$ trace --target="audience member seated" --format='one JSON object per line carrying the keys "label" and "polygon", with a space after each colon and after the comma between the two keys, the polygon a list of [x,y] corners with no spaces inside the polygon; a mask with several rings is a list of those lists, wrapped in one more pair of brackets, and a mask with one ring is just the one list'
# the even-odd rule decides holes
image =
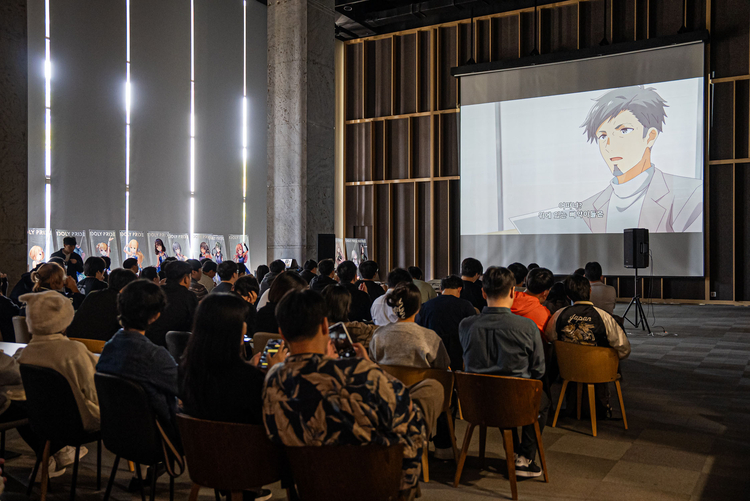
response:
{"label": "audience member seated", "polygon": [[[565,287],[568,296],[574,305],[560,309],[552,316],[545,331],[548,339],[557,340],[590,346],[610,347],[615,349],[620,360],[629,356],[631,349],[626,333],[615,319],[605,311],[597,307],[590,301],[591,285],[585,276],[575,274],[565,278]],[[611,417],[612,411],[609,401],[610,394],[608,383],[595,384],[597,419],[603,419]]]}
{"label": "audience member seated", "polygon": [[[73,277],[68,276],[66,277],[64,269],[57,263],[50,262],[41,266],[36,272],[32,272],[31,278],[34,283],[32,293],[48,291],[55,291],[72,301],[74,309],[78,308],[86,297],[78,291],[77,285]],[[25,315],[23,309],[21,315]]]}
{"label": "audience member seated", "polygon": [[578,268],[572,273],[575,275],[581,276],[585,276],[585,269],[583,268]]}
{"label": "audience member seated", "polygon": [[367,292],[360,290],[355,283],[357,279],[357,266],[351,261],[343,261],[337,268],[336,273],[338,277],[340,284],[348,290],[351,296],[351,303],[348,316],[350,320],[364,322],[372,320],[371,311],[372,302]]}
{"label": "audience member seated", "polygon": [[256,278],[252,275],[246,275],[237,279],[234,285],[234,292],[237,294],[246,302],[247,306],[245,321],[247,325],[247,331],[249,335],[255,332],[256,319],[257,315],[257,310],[255,304],[258,298],[259,284]]}
{"label": "audience member seated", "polygon": [[265,275],[260,283],[260,295],[262,296],[264,292],[270,288],[272,284],[276,277],[285,272],[286,268],[284,261],[280,260],[276,260],[271,262],[269,266],[269,272]]}
{"label": "audience member seated", "polygon": [[306,261],[303,266],[303,270],[299,275],[309,283],[317,276],[318,263],[315,260],[309,259],[311,260]]}
{"label": "audience member seated", "polygon": [[527,266],[527,270],[530,271],[533,269],[539,268],[540,266],[536,263],[531,263]]}
{"label": "audience member seated", "polygon": [[199,281],[206,289],[210,293],[216,285],[214,279],[217,273],[217,264],[209,259],[208,260],[204,260],[201,266],[202,268],[202,273]]}
{"label": "audience member seated", "polygon": [[599,308],[612,315],[615,307],[617,294],[615,288],[603,283],[603,273],[601,265],[597,262],[588,262],[585,267],[585,277],[590,281],[591,289],[590,300],[595,307]]}
{"label": "audience member seated", "polygon": [[2,341],[7,342],[15,342],[15,330],[12,322],[12,318],[19,315],[21,311],[20,307],[8,297],[6,296],[8,284],[7,275],[0,273],[0,336],[2,336]]}
{"label": "audience member seated", "polygon": [[200,281],[202,274],[202,270],[201,266],[200,261],[193,259],[188,259],[187,263],[191,265],[192,270],[191,275],[191,281],[190,285],[189,290],[194,293],[199,301],[203,299],[208,293],[208,291],[204,285]]}
{"label": "audience member seated", "polygon": [[422,304],[436,297],[437,294],[431,285],[422,280],[423,275],[422,270],[416,266],[412,266],[407,269],[413,279],[413,283],[419,288],[422,299]]}
{"label": "audience member seated", "polygon": [[546,299],[543,304],[546,306],[552,315],[559,309],[572,305],[566,293],[564,282],[556,282],[552,287]]}
{"label": "audience member seated", "polygon": [[511,311],[515,314],[530,319],[536,324],[541,334],[544,341],[546,341],[544,333],[547,323],[551,315],[549,309],[543,305],[554,283],[554,276],[552,272],[545,268],[535,268],[530,271],[527,276],[525,281],[526,285],[526,292],[516,292]]}
{"label": "audience member seated", "polygon": [[[447,350],[450,360],[450,367],[455,371],[463,369],[463,351],[458,334],[459,325],[464,318],[476,315],[476,311],[470,302],[460,297],[463,284],[460,276],[452,275],[441,279],[441,295],[423,304],[415,320],[418,325],[433,330],[439,336]],[[451,447],[449,443],[446,447]]]}
{"label": "audience member seated", "polygon": [[237,266],[238,278],[240,278],[246,275],[247,275],[248,271],[246,266],[242,263],[237,263]]}
{"label": "audience member seated", "polygon": [[166,347],[166,334],[170,331],[191,331],[195,309],[198,303],[198,299],[189,289],[192,267],[185,261],[175,261],[166,265],[166,284],[161,287],[166,296],[167,304],[160,316],[152,323],[148,327],[146,335],[150,341],[159,346]]}
{"label": "audience member seated", "polygon": [[[153,411],[167,434],[172,438],[178,437],[174,418],[177,406],[178,382],[178,372],[177,365],[167,349],[152,342],[145,336],[147,328],[155,322],[165,310],[167,296],[162,288],[151,282],[141,279],[128,284],[118,296],[118,310],[122,327],[104,347],[96,368],[100,372],[118,376],[137,383],[143,387]],[[187,264],[184,262],[172,263],[168,268],[176,270],[178,264]]]}
{"label": "audience member seated", "polygon": [[120,268],[112,271],[107,289],[90,293],[78,309],[72,322],[65,332],[69,338],[81,338],[108,341],[121,327],[119,321],[117,307],[117,298],[124,287],[138,278],[131,270]]}
{"label": "audience member seated", "polygon": [[396,268],[388,274],[387,283],[389,290],[383,295],[377,298],[373,303],[371,309],[371,314],[373,322],[378,326],[382,326],[397,322],[399,318],[392,308],[387,303],[387,299],[392,290],[401,284],[412,284],[413,280],[407,270],[400,268]]}
{"label": "audience member seated", "polygon": [[50,257],[56,257],[62,259],[64,263],[63,267],[66,271],[66,274],[76,280],[77,280],[77,275],[84,272],[83,260],[79,254],[75,252],[77,245],[76,237],[71,236],[63,237],[63,248],[53,253]]}
{"label": "audience member seated", "polygon": [[214,293],[227,293],[232,292],[235,283],[239,277],[236,262],[229,260],[225,260],[217,266],[217,273],[221,281],[211,292]]}
{"label": "audience member seated", "polygon": [[375,281],[375,277],[377,276],[379,269],[378,264],[374,261],[368,260],[360,263],[359,268],[358,267],[360,279],[356,282],[357,288],[364,284],[367,290],[366,291],[370,297],[371,301],[374,302],[379,297],[385,294],[385,291],[382,286]]}
{"label": "audience member seated", "polygon": [[165,270],[166,266],[161,266],[162,270],[161,272],[157,270],[157,268],[153,266],[149,266],[142,269],[140,273],[139,278],[149,280],[157,285],[161,285],[162,275],[166,275]]}
{"label": "audience member seated", "polygon": [[516,285],[515,288],[516,292],[522,292],[526,290],[525,281],[526,277],[528,273],[526,266],[521,263],[516,262],[511,264],[507,267],[513,274],[516,281]]}
{"label": "audience member seated", "polygon": [[261,283],[267,273],[269,273],[269,268],[267,265],[263,264],[257,267],[255,275],[257,280]]}
{"label": "audience member seated", "polygon": [[329,285],[336,285],[337,281],[335,279],[335,262],[331,259],[323,259],[318,264],[318,269],[319,273],[310,284],[310,289],[320,293]]}
{"label": "audience member seated", "polygon": [[301,290],[307,288],[307,284],[297,273],[284,271],[276,277],[269,291],[267,304],[258,310],[256,319],[255,332],[261,332],[278,333],[279,327],[276,320],[275,308],[284,295],[293,290]]}
{"label": "audience member seated", "polygon": [[373,335],[378,327],[373,324],[356,321],[349,322],[349,315],[351,304],[351,295],[347,289],[341,285],[330,285],[324,289],[323,294],[328,310],[327,318],[330,325],[341,322],[343,322],[353,341],[361,344],[366,348],[368,348]]}
{"label": "audience member seated", "polygon": [[343,359],[333,358],[326,316],[326,304],[320,294],[310,290],[289,292],[278,305],[277,318],[281,333],[290,351],[289,357],[272,368],[266,377],[264,395],[264,419],[267,432],[272,441],[288,446],[360,445],[366,443],[385,445],[400,443],[404,445],[402,499],[413,499],[421,470],[422,449],[426,444],[426,423],[433,423],[442,406],[443,387],[434,380],[426,380],[407,389],[400,381],[388,376],[374,363],[370,361],[363,346],[354,344],[358,357]]}
{"label": "audience member seated", "polygon": [[126,269],[130,270],[137,275],[139,274],[140,268],[137,259],[133,258],[128,258],[123,261],[123,268]]}
{"label": "audience member seated", "polygon": [[488,304],[482,293],[482,282],[479,277],[483,274],[483,267],[480,261],[474,258],[467,258],[462,261],[461,268],[461,276],[463,283],[461,294],[461,298],[468,301],[476,308],[477,312],[481,312],[483,308]]}
{"label": "audience member seated", "polygon": [[15,285],[10,293],[9,297],[14,303],[20,307],[23,306],[19,298],[22,295],[33,291],[34,283],[30,275],[37,271],[46,263],[40,263],[31,271],[22,274],[20,280]]}
{"label": "audience member seated", "polygon": [[[510,313],[515,296],[516,278],[509,269],[491,266],[484,274],[483,283],[483,293],[488,303],[480,315],[464,319],[459,328],[459,335],[464,351],[465,372],[536,379],[541,379],[545,371],[545,361],[542,343],[538,328],[533,321]],[[537,451],[537,443],[534,425],[523,426],[521,439],[513,428],[514,450],[519,455],[516,459],[516,475],[522,477],[536,477],[541,475],[541,470],[535,462]],[[539,413],[539,427],[542,431],[546,423],[550,402],[544,391],[541,397]]]}
{"label": "audience member seated", "polygon": [[93,256],[86,259],[84,266],[84,274],[86,277],[78,282],[77,286],[81,294],[85,296],[94,291],[103,290],[107,288],[107,282],[103,281],[106,264],[102,258]]}

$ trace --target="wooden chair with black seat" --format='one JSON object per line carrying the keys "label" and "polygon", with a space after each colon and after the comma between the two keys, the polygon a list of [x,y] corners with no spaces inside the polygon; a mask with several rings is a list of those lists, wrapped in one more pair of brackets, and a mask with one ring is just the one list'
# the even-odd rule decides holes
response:
{"label": "wooden chair with black seat", "polygon": [[101,354],[102,351],[107,341],[89,339],[83,338],[68,338],[71,340],[80,342],[85,345],[88,350],[92,353],[97,354]]}
{"label": "wooden chair with black seat", "polygon": [[[451,414],[451,402],[454,385],[454,373],[446,370],[386,365],[379,365],[383,370],[399,380],[407,386],[411,386],[426,379],[435,379],[444,387],[444,401],[441,412],[447,419],[455,461],[458,462],[458,449],[455,438],[455,433],[453,420]],[[423,478],[424,482],[429,482],[429,474],[428,457],[429,447],[426,445],[423,450],[422,467]]]}
{"label": "wooden chair with black seat", "polygon": [[26,321],[26,317],[22,316],[15,316],[11,319],[14,327],[15,335],[16,342],[26,344],[30,341],[31,337]]}
{"label": "wooden chair with black seat", "polygon": [[545,481],[549,483],[549,478],[538,419],[539,407],[543,389],[542,381],[531,379],[456,372],[455,376],[458,394],[462,407],[463,419],[469,423],[462,446],[453,487],[458,487],[474,429],[479,425],[480,429],[479,458],[484,461],[486,442],[486,427],[496,427],[502,430],[508,472],[513,500],[518,500],[512,429],[533,424],[535,428],[538,450]]}
{"label": "wooden chair with black seat", "polygon": [[593,437],[597,437],[597,429],[595,403],[595,383],[607,384],[614,381],[616,387],[623,420],[624,428],[628,428],[618,370],[619,364],[619,357],[614,349],[606,347],[588,346],[562,341],[555,341],[554,344],[560,373],[563,383],[552,426],[556,427],[558,417],[568,384],[572,382],[577,383],[577,420],[581,419],[581,405],[583,384],[587,385]]}
{"label": "wooden chair with black seat", "polygon": [[[190,495],[190,501],[197,500],[200,488],[204,487],[231,492],[231,501],[242,501],[243,492],[275,483],[281,479],[282,473],[283,448],[274,444],[269,440],[264,426],[212,421],[198,419],[182,414],[177,414],[177,420],[183,442],[191,480],[193,484]],[[288,498],[293,499],[293,494],[288,491]]]}

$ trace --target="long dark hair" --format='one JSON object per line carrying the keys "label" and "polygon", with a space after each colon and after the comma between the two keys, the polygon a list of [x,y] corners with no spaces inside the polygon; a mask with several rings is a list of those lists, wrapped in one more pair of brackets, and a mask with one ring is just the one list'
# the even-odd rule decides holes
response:
{"label": "long dark hair", "polygon": [[331,284],[325,287],[322,294],[326,302],[328,309],[328,317],[329,323],[345,322],[349,322],[349,314],[351,303],[351,294],[344,286]]}
{"label": "long dark hair", "polygon": [[[154,247],[155,255],[158,255],[157,256],[161,253],[166,253],[166,249],[162,240],[163,239],[157,238],[154,242]],[[161,246],[161,252],[157,249]]]}
{"label": "long dark hair", "polygon": [[273,281],[269,290],[268,298],[268,302],[277,304],[286,293],[291,290],[301,290],[307,287],[308,283],[295,272],[286,271],[279,274]]}
{"label": "long dark hair", "polygon": [[417,285],[406,283],[402,283],[395,288],[387,297],[386,302],[389,307],[391,307],[400,320],[404,320],[414,315],[420,310],[421,302],[421,294]]}
{"label": "long dark hair", "polygon": [[194,407],[207,400],[206,396],[213,391],[218,377],[235,365],[243,362],[240,351],[243,338],[242,334],[248,305],[237,294],[217,293],[205,297],[199,304],[195,314],[192,333],[181,362],[180,371],[183,377],[181,397],[187,407]]}

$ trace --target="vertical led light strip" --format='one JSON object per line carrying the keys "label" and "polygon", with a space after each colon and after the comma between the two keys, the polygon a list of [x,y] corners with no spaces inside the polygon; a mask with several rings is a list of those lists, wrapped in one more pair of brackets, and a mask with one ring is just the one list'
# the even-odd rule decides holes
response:
{"label": "vertical led light strip", "polygon": [[50,9],[49,0],[45,0],[45,63],[44,67],[45,83],[45,234],[45,253],[47,257],[51,256],[52,249],[51,238],[51,71],[52,73],[51,62],[50,27]]}
{"label": "vertical led light strip", "polygon": [[242,219],[242,232],[243,238],[246,234],[246,206],[247,184],[247,169],[248,147],[248,112],[247,89],[247,66],[246,68],[247,56],[246,52],[247,46],[247,27],[246,0],[243,0],[243,87],[242,110],[242,136],[241,140],[242,148]]}
{"label": "vertical led light strip", "polygon": [[131,77],[130,66],[131,62],[130,45],[130,0],[126,0],[126,72],[125,95],[126,128],[125,163],[125,222],[126,236],[129,232],[129,199],[130,177],[130,140],[131,98]]}
{"label": "vertical led light strip", "polygon": [[190,230],[191,246],[194,246],[194,234],[195,230],[194,226],[195,216],[195,71],[195,61],[194,42],[195,38],[194,21],[194,0],[191,0],[190,6],[191,12],[191,74],[190,97]]}

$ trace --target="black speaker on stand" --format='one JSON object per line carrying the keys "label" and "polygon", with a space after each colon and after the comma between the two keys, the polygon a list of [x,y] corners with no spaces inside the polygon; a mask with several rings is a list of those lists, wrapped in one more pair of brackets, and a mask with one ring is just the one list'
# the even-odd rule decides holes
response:
{"label": "black speaker on stand", "polygon": [[335,234],[318,234],[317,251],[318,249],[317,256],[318,261],[325,259],[333,259],[335,256]]}
{"label": "black speaker on stand", "polygon": [[[647,330],[649,335],[653,335],[644,312],[638,291],[638,269],[648,268],[649,264],[649,233],[648,229],[640,228],[624,229],[624,267],[635,269],[635,281],[634,296],[624,314],[623,318],[633,325],[636,329],[640,325],[643,330]],[[631,321],[627,316],[632,306],[635,311],[635,322]]]}

